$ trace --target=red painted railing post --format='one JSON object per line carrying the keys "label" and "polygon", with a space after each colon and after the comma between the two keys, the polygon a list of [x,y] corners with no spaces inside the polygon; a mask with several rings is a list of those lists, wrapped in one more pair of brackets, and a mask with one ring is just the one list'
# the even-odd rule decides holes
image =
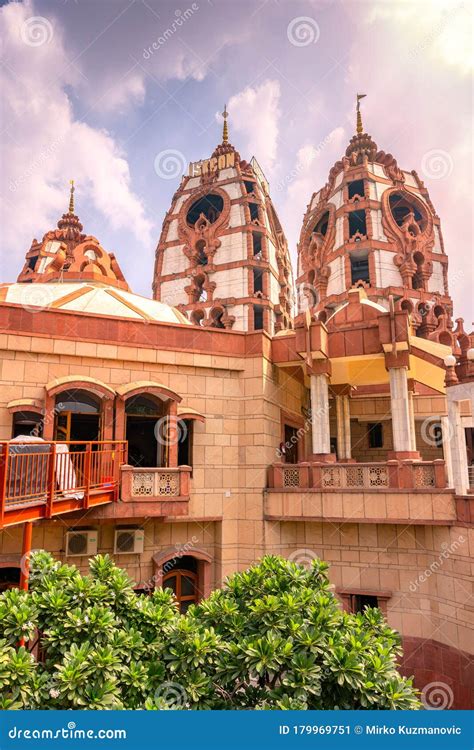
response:
{"label": "red painted railing post", "polygon": [[84,501],[83,506],[85,510],[89,508],[90,495],[91,475],[91,469],[92,447],[90,441],[87,445],[85,454],[84,477],[85,481],[84,494]]}
{"label": "red painted railing post", "polygon": [[51,444],[48,468],[47,489],[46,518],[51,518],[53,511],[53,504],[55,496],[56,484],[56,442]]}
{"label": "red painted railing post", "polygon": [[120,496],[120,489],[121,473],[120,468],[123,461],[123,455],[124,447],[122,443],[115,443],[113,453],[113,474],[115,486],[114,489],[114,501],[117,502]]}
{"label": "red painted railing post", "polygon": [[3,443],[0,458],[0,528],[3,528],[4,522],[5,507],[7,491],[8,465],[9,449],[9,443]]}
{"label": "red painted railing post", "polygon": [[33,525],[30,521],[24,523],[23,528],[22,554],[20,572],[20,579],[19,588],[22,590],[27,591],[28,587],[30,560],[32,537],[32,529]]}

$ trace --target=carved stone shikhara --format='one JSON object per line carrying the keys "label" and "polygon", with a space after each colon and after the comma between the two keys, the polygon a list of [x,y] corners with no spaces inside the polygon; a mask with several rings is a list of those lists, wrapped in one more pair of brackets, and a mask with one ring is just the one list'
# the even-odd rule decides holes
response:
{"label": "carved stone shikhara", "polygon": [[[396,309],[410,312],[411,325],[419,336],[455,346],[452,330],[452,303],[449,295],[447,277],[448,260],[445,253],[439,218],[435,211],[427,190],[415,171],[407,172],[401,169],[392,155],[379,150],[371,136],[359,131],[351,140],[343,158],[332,167],[326,185],[312,196],[304,218],[298,248],[297,295],[300,313],[309,308],[317,319],[326,320],[346,299],[351,287],[362,286],[370,299],[387,307],[390,295],[394,300]],[[353,262],[365,261],[365,271],[361,278],[353,278]],[[361,226],[350,232],[350,218],[354,211],[363,216]],[[363,190],[356,184],[351,197],[349,185],[363,182]],[[324,231],[319,231],[325,216]]]}
{"label": "carved stone shikhara", "polygon": [[[255,160],[250,163],[243,160],[225,136],[210,158],[215,169],[201,174],[184,176],[167,213],[156,252],[153,290],[154,298],[177,307],[196,325],[246,331],[261,328],[270,333],[292,327],[293,305],[293,285],[291,264],[287,243],[268,191],[268,187]],[[193,220],[195,207],[207,199],[210,205]],[[218,166],[229,156],[233,166]],[[211,203],[222,206],[218,212]]]}

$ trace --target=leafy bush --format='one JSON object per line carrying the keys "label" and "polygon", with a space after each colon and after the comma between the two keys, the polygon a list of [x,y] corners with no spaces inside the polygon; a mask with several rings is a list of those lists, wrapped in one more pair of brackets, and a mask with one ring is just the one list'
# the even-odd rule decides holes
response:
{"label": "leafy bush", "polygon": [[[0,708],[95,709],[352,709],[418,709],[420,705],[411,681],[399,675],[395,660],[400,651],[400,636],[386,625],[379,610],[369,609],[356,615],[343,612],[328,583],[327,564],[316,559],[308,569],[278,557],[267,557],[246,571],[232,575],[222,588],[181,617],[169,590],[156,589],[150,597],[137,596],[126,573],[117,567],[109,556],[98,556],[90,561],[90,575],[82,576],[75,567],[58,563],[46,552],[36,552],[32,561],[29,593],[11,589],[0,595]],[[23,638],[29,647],[16,647]]]}

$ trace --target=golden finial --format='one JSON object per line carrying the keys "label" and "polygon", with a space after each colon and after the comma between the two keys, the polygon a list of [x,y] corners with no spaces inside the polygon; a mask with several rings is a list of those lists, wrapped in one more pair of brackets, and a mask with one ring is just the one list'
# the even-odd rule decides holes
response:
{"label": "golden finial", "polygon": [[360,109],[360,100],[366,96],[365,94],[357,94],[357,134],[360,134],[359,135],[363,133],[363,129],[362,120]]}
{"label": "golden finial", "polygon": [[70,180],[70,186],[71,184],[70,192],[69,209],[69,213],[73,214],[74,212],[74,190],[75,192],[74,184],[74,180]]}
{"label": "golden finial", "polygon": [[222,115],[224,119],[223,130],[223,138],[222,143],[227,145],[228,141],[228,126],[227,122],[228,114],[227,109],[225,104],[225,106]]}

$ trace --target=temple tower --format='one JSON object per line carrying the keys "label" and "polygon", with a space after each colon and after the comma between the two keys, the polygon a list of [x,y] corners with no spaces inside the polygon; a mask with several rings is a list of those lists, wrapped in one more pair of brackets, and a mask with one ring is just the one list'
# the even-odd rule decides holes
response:
{"label": "temple tower", "polygon": [[228,139],[227,109],[223,109],[224,122],[222,140],[208,159],[190,165],[188,174],[184,176],[166,215],[156,253],[153,288],[154,298],[179,308],[195,325],[245,331],[264,330],[271,334],[292,326],[293,300],[293,278],[287,243],[269,193],[268,184],[256,160],[244,161]]}
{"label": "temple tower", "polygon": [[23,283],[39,283],[85,281],[102,283],[125,290],[129,288],[114,254],[106,251],[95,237],[83,233],[83,226],[75,212],[74,201],[74,181],[71,185],[68,210],[57,223],[57,228],[46,233],[40,243],[35,238],[25,256],[25,264],[16,281]]}
{"label": "temple tower", "polygon": [[416,335],[452,345],[452,303],[449,296],[447,275],[448,261],[444,248],[440,222],[426,188],[416,172],[402,171],[393,156],[379,150],[372,138],[363,130],[360,102],[364,95],[357,95],[357,130],[350,142],[342,159],[331,168],[327,184],[312,196],[305,215],[298,248],[298,265],[297,282],[299,313],[309,308],[319,320],[326,321],[338,306],[348,299],[349,290],[354,287],[363,287],[369,299],[388,309],[392,297],[395,310],[407,310]]}

